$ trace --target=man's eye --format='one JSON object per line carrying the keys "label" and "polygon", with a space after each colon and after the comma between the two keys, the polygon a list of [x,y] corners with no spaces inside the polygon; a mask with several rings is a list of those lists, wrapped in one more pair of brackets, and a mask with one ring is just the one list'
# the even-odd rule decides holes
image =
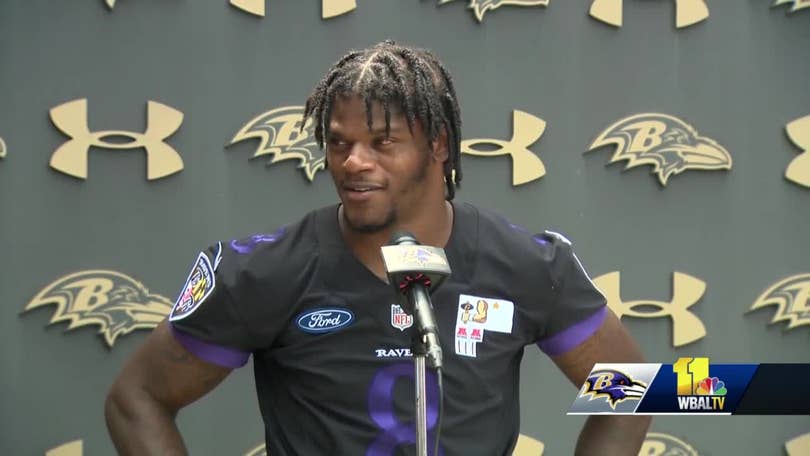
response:
{"label": "man's eye", "polygon": [[377,144],[384,146],[388,146],[393,144],[393,140],[390,138],[380,138],[376,140]]}

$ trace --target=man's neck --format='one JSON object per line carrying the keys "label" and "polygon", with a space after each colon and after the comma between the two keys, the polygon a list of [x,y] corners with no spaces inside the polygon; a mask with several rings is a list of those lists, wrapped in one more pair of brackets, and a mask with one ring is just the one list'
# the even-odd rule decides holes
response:
{"label": "man's neck", "polygon": [[454,214],[452,206],[449,202],[442,200],[441,203],[432,208],[425,208],[417,220],[397,224],[389,228],[372,233],[359,232],[348,227],[344,219],[342,205],[338,212],[339,224],[343,238],[349,249],[361,263],[365,265],[372,273],[384,280],[386,275],[381,255],[381,247],[389,244],[391,235],[398,231],[409,231],[422,244],[443,248],[447,245],[452,231]]}

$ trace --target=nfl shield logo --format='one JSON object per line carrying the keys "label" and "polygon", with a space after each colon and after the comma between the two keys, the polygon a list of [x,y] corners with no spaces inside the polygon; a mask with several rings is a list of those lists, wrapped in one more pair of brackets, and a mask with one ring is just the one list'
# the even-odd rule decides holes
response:
{"label": "nfl shield logo", "polygon": [[413,317],[405,312],[400,306],[396,304],[391,304],[391,323],[393,327],[398,329],[401,331],[412,326],[413,322]]}

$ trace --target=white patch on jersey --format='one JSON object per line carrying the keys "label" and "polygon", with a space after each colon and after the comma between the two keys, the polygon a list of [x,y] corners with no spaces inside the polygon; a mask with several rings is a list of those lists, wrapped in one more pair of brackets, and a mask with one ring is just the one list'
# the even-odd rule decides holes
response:
{"label": "white patch on jersey", "polygon": [[213,291],[215,287],[215,278],[214,269],[207,255],[202,251],[193,266],[169,317],[170,322],[182,319],[188,316],[196,310]]}
{"label": "white patch on jersey", "polygon": [[395,328],[403,331],[413,325],[413,316],[405,312],[402,307],[397,304],[391,304],[391,325]]}
{"label": "white patch on jersey", "polygon": [[483,342],[485,331],[490,331],[502,333],[511,333],[513,328],[514,312],[514,303],[507,300],[460,294],[458,304],[455,331],[455,350],[457,355],[472,357],[477,357],[477,344]]}

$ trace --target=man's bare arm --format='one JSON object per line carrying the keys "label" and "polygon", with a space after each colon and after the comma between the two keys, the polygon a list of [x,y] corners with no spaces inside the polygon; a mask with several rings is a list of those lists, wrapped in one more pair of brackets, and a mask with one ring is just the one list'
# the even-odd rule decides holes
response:
{"label": "man's bare arm", "polygon": [[[598,362],[605,363],[643,362],[643,356],[638,346],[613,312],[608,309],[604,322],[593,335],[579,346],[559,356],[551,358],[574,384],[579,387],[583,384],[594,364]],[[636,456],[642,445],[651,421],[649,416],[594,416],[588,418],[579,436],[575,454],[579,456],[601,455]]]}
{"label": "man's bare arm", "polygon": [[214,388],[230,373],[231,369],[214,365],[200,359],[185,349],[172,334],[168,322],[163,320],[125,364],[109,391],[105,403],[105,417],[109,433],[120,455],[186,455],[187,451],[174,421],[177,412],[183,407],[201,397]]}

